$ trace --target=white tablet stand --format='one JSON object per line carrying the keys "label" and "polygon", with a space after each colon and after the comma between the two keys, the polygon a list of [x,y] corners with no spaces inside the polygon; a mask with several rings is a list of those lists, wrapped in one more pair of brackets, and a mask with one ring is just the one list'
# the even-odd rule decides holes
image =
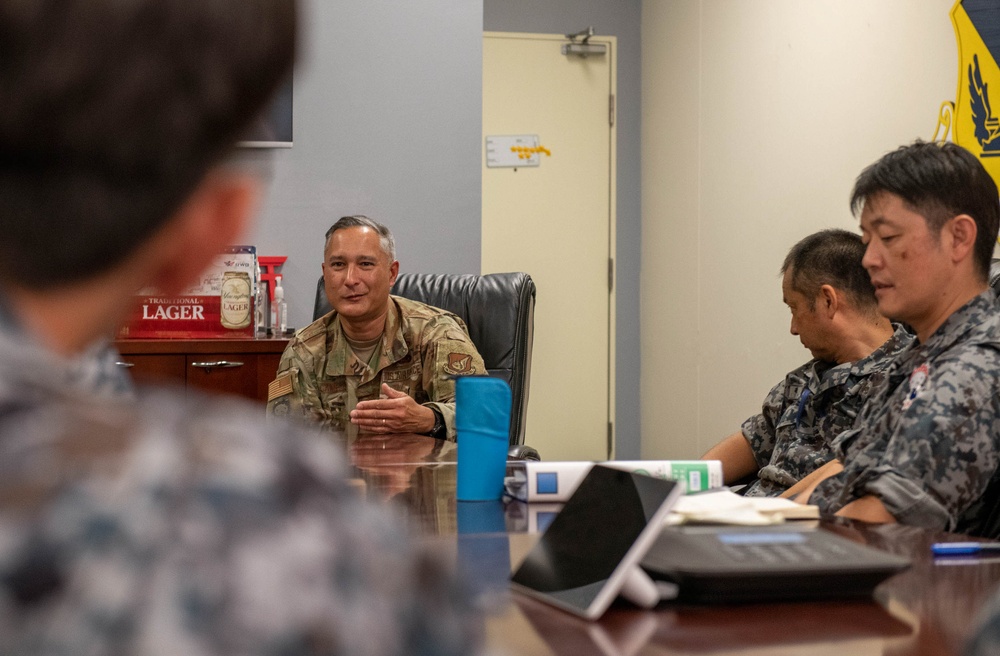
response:
{"label": "white tablet stand", "polygon": [[676,584],[664,581],[653,581],[640,566],[633,566],[626,577],[619,593],[625,599],[642,608],[653,608],[662,600],[675,599],[678,595],[679,589]]}

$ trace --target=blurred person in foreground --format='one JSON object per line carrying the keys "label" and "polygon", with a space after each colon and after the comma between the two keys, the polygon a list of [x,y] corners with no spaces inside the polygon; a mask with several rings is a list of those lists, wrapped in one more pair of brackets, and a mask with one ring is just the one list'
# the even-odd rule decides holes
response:
{"label": "blurred person in foreground", "polygon": [[842,230],[830,229],[811,234],[792,246],[781,267],[783,300],[791,312],[790,330],[814,358],[790,372],[769,392],[762,405],[761,412],[747,419],[740,429],[709,450],[702,458],[722,461],[725,484],[732,484],[751,475],[757,476],[744,493],[748,496],[776,496],[834,458],[831,441],[842,431],[851,427],[863,403],[883,378],[895,355],[913,340],[903,328],[896,329],[878,312],[874,289],[862,264],[865,248],[859,235]]}
{"label": "blurred person in foreground", "polygon": [[226,244],[237,243],[258,200],[260,182],[234,155],[233,144],[290,72],[295,51],[296,9],[293,0],[0,0],[0,363],[0,652],[42,654],[463,654],[476,651],[481,635],[479,620],[447,566],[402,534],[399,519],[358,499],[346,483],[343,454],[324,438],[278,422],[265,425],[255,406],[146,388],[125,402],[66,373],[126,317],[135,290],[150,284],[166,294],[179,293]]}

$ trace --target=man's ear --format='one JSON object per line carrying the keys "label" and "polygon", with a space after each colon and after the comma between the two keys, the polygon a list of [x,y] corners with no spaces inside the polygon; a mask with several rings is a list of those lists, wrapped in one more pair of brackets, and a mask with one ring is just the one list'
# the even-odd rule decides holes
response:
{"label": "man's ear", "polygon": [[951,253],[953,262],[959,262],[973,255],[977,233],[977,226],[973,218],[965,214],[960,214],[948,221],[943,228],[950,240]]}
{"label": "man's ear", "polygon": [[397,261],[393,261],[390,266],[390,288],[394,285],[398,276],[399,262]]}
{"label": "man's ear", "polygon": [[225,247],[236,244],[242,238],[259,203],[261,182],[251,174],[226,171],[209,173],[156,237],[155,256],[159,264],[151,282],[163,294],[178,294],[198,278]]}
{"label": "man's ear", "polygon": [[835,288],[828,284],[823,284],[820,289],[816,299],[816,308],[828,318],[832,318],[839,309],[841,297]]}

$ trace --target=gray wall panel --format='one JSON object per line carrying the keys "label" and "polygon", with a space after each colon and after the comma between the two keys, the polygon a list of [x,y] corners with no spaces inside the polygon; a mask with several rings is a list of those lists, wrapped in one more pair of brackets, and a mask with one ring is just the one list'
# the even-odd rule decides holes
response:
{"label": "gray wall panel", "polygon": [[320,273],[323,234],[338,216],[363,212],[385,222],[396,233],[401,271],[480,272],[482,25],[482,4],[465,0],[422,0],[419,4],[402,0],[309,0],[303,4],[303,45],[294,88],[294,148],[267,153],[273,160],[273,178],[253,235],[249,239],[264,255],[287,255],[285,288],[291,326],[301,327],[311,320],[315,283]]}

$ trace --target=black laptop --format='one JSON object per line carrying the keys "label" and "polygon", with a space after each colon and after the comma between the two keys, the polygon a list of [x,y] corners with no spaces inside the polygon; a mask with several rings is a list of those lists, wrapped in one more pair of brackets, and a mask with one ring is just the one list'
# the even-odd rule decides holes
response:
{"label": "black laptop", "polygon": [[640,564],[653,579],[672,582],[678,585],[678,600],[700,603],[716,603],[782,601],[870,596],[879,583],[911,565],[908,559],[863,545],[826,530],[785,524],[779,526],[753,527],[688,526],[664,528]]}

